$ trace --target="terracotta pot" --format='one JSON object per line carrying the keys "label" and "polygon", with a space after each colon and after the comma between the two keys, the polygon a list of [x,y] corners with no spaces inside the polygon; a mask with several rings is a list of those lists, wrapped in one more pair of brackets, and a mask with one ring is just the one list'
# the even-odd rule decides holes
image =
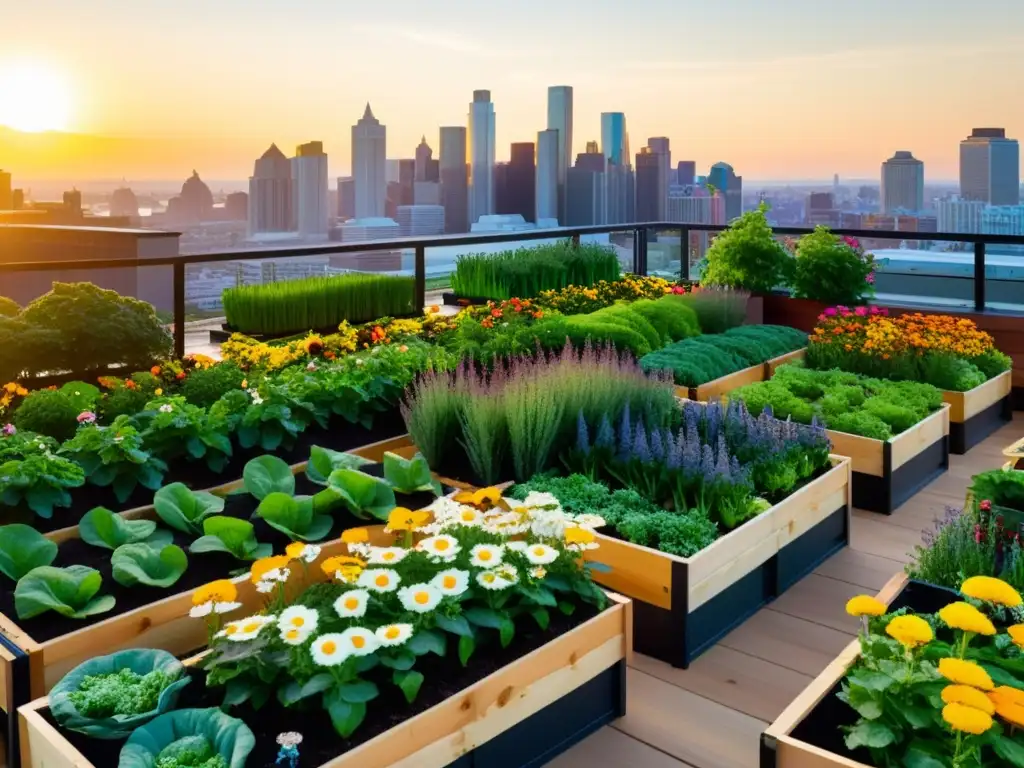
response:
{"label": "terracotta pot", "polygon": [[808,299],[798,299],[776,294],[763,296],[763,323],[768,324],[790,326],[809,333],[815,326],[818,318],[827,307],[825,303]]}

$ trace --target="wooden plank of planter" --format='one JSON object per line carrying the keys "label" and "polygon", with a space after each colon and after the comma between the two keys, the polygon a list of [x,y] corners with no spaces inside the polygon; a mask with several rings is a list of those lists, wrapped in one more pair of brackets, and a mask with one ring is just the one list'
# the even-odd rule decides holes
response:
{"label": "wooden plank of planter", "polygon": [[999,429],[1003,424],[1012,420],[1012,371],[1006,371],[967,392],[943,391],[943,400],[950,405],[950,449],[952,453],[961,455]]}
{"label": "wooden plank of planter", "polygon": [[[630,655],[631,602],[619,595],[609,594],[611,607],[599,615],[488,676],[455,695],[323,765],[319,768],[442,768],[499,737],[602,674],[619,667],[621,682],[615,717],[625,713],[625,664]],[[23,768],[107,768],[95,766],[70,745],[59,730],[50,725],[40,712],[48,707],[48,699],[42,698],[19,708]],[[566,734],[563,749],[586,734]],[[587,733],[604,723],[593,723]],[[551,758],[551,753],[535,757]]]}
{"label": "wooden plank of planter", "polygon": [[950,406],[944,403],[942,408],[888,441],[883,441],[826,429],[835,453],[852,459],[854,507],[889,515],[925,485],[948,469],[949,462]]}
{"label": "wooden plank of planter", "polygon": [[701,402],[707,402],[713,399],[719,399],[729,392],[743,386],[764,381],[765,375],[765,369],[764,364],[758,364],[735,372],[711,381],[697,387],[688,387],[676,386],[676,393],[678,397]]}
{"label": "wooden plank of planter", "polygon": [[692,557],[683,558],[598,533],[599,549],[586,553],[587,560],[609,567],[595,572],[595,581],[634,599],[635,645],[639,651],[684,668],[705,649],[848,542],[852,471],[850,459],[833,455],[831,469],[778,504],[718,540]]}
{"label": "wooden plank of planter", "polygon": [[765,363],[765,380],[770,379],[774,374],[777,368],[783,365],[792,363],[805,359],[807,348],[805,347],[777,357],[770,360]]}

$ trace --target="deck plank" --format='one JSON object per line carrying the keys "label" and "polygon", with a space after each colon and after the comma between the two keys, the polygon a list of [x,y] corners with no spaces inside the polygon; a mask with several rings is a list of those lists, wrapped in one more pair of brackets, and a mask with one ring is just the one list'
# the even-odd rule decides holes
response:
{"label": "deck plank", "polygon": [[546,764],[550,768],[595,768],[599,766],[634,766],[638,768],[697,768],[659,751],[613,727],[607,726],[573,747],[567,752]]}

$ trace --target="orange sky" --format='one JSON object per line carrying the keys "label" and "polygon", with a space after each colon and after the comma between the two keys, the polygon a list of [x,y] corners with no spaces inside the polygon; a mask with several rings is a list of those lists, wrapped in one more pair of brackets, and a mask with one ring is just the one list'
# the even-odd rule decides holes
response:
{"label": "orange sky", "polygon": [[231,0],[160,3],[150,0],[35,0],[5,10],[0,70],[14,62],[36,62],[59,74],[72,93],[67,130],[120,141],[61,141],[55,146],[38,137],[14,141],[0,133],[0,166],[26,179],[183,178],[195,167],[207,179],[245,179],[255,158],[273,141],[287,151],[307,139],[324,140],[334,176],[348,171],[350,128],[368,100],[388,130],[388,157],[410,157],[422,133],[436,149],[438,125],[464,124],[473,88],[491,88],[496,107],[499,160],[513,141],[531,141],[544,126],[546,86],[565,83],[575,87],[575,150],[599,136],[600,111],[625,111],[634,152],[652,135],[670,136],[674,160],[695,159],[702,170],[724,159],[749,179],[876,177],[880,163],[896,149],[909,149],[925,162],[928,180],[956,178],[958,141],[977,125],[1004,126],[1013,137],[1024,138],[1024,1],[989,0],[983,13],[930,0],[862,0],[854,6],[799,0],[754,3],[749,0],[633,0],[628,9],[618,0],[492,0],[486,4],[464,0],[400,0],[363,7],[339,0]]}

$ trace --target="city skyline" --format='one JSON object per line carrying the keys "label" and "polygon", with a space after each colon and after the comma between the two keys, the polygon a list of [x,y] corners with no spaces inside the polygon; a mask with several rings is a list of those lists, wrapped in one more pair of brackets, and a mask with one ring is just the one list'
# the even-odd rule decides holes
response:
{"label": "city skyline", "polygon": [[[871,178],[896,149],[907,149],[925,163],[929,180],[957,179],[957,144],[974,126],[1001,126],[1012,136],[1024,136],[1024,105],[1005,96],[1024,73],[1019,51],[1024,8],[1012,0],[994,0],[983,15],[915,0],[892,7],[876,0],[864,0],[856,19],[808,0],[743,7],[736,1],[716,5],[640,0],[630,8],[634,33],[644,18],[687,18],[685,39],[673,23],[643,25],[643,35],[608,30],[609,1],[565,2],[553,9],[532,0],[481,7],[462,0],[446,0],[426,8],[405,0],[390,4],[387,20],[368,8],[346,8],[313,0],[282,6],[226,0],[214,7],[187,0],[169,7],[144,9],[116,0],[97,0],[86,13],[57,0],[44,0],[6,12],[0,72],[17,70],[22,62],[62,81],[71,96],[65,131],[105,138],[112,150],[77,158],[74,145],[51,154],[51,167],[24,146],[44,143],[39,136],[0,131],[0,166],[18,166],[10,148],[20,149],[26,166],[13,168],[21,178],[177,178],[196,166],[209,178],[244,179],[269,143],[294,147],[311,139],[324,141],[332,176],[349,175],[350,129],[369,100],[388,130],[387,157],[411,157],[422,135],[435,142],[439,126],[463,124],[473,90],[490,89],[495,106],[497,159],[506,161],[511,143],[533,140],[546,125],[548,86],[562,84],[574,87],[573,157],[601,135],[601,113],[623,112],[635,147],[647,136],[669,137],[675,156],[696,160],[700,170],[724,160],[749,179]],[[307,21],[297,42],[279,42],[280,25]],[[273,55],[253,57],[252,48],[274,40]],[[907,34],[878,36],[878,21]],[[533,24],[542,7],[549,24]],[[12,108],[0,103],[0,124]],[[204,25],[192,23],[201,9]]]}

